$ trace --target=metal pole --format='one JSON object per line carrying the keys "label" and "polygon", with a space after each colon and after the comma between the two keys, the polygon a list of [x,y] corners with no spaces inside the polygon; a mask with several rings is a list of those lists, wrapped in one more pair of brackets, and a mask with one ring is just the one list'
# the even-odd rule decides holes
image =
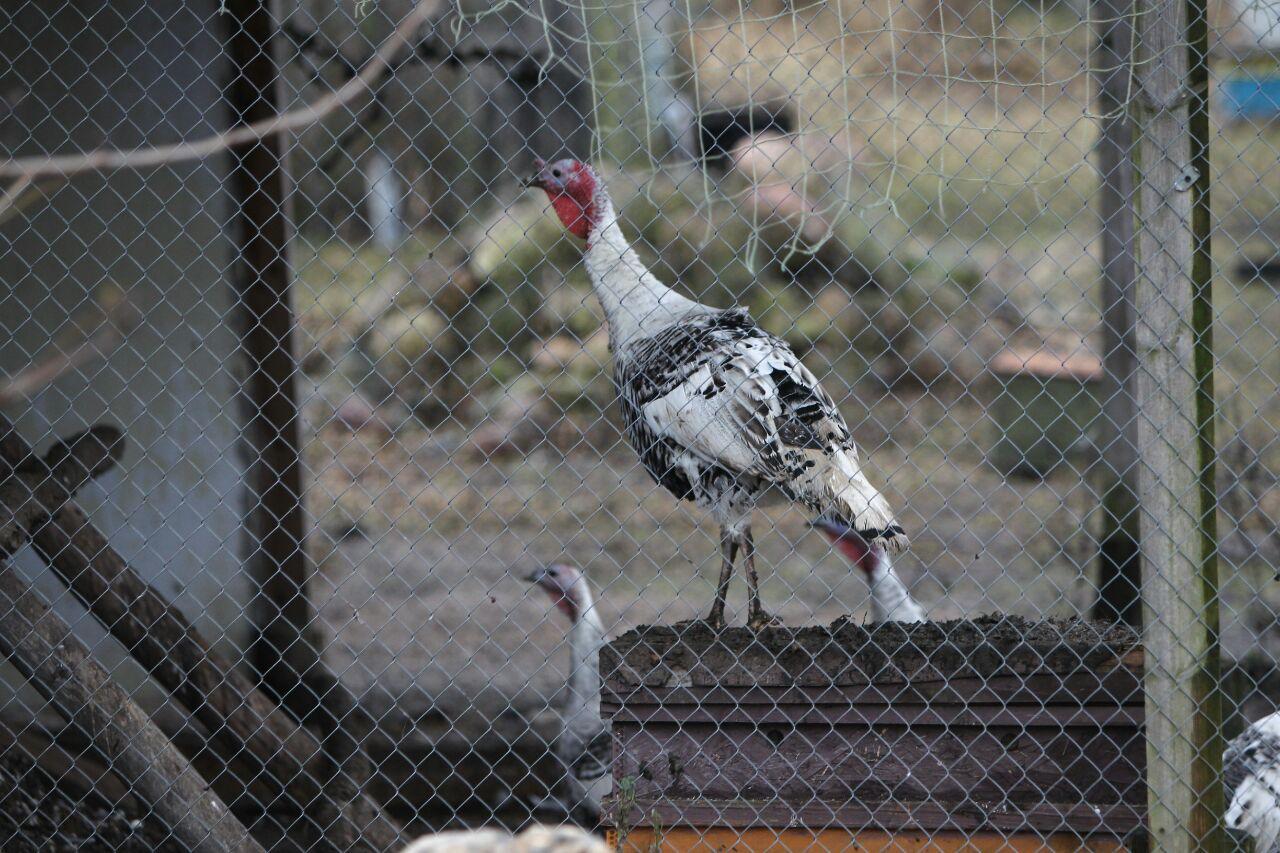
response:
{"label": "metal pole", "polygon": [[1214,474],[1213,376],[1207,92],[1207,30],[1205,0],[1138,0],[1137,83],[1133,91],[1142,109],[1138,227],[1139,271],[1136,293],[1138,359],[1137,393],[1141,520],[1146,663],[1149,824],[1153,849],[1168,851],[1217,850],[1223,849],[1218,618]]}

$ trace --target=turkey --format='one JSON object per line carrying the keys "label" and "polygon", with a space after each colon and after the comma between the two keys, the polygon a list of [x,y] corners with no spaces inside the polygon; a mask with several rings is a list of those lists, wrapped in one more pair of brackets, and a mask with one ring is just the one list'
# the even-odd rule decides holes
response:
{"label": "turkey", "polygon": [[848,526],[832,520],[823,518],[814,522],[814,526],[826,535],[835,547],[866,574],[870,591],[872,623],[895,622],[913,623],[926,621],[925,611],[912,597],[901,579],[894,570],[890,558],[879,545],[869,546],[866,540]]}
{"label": "turkey", "polygon": [[599,779],[608,773],[611,754],[611,734],[600,715],[600,687],[599,654],[606,637],[586,578],[577,568],[563,563],[537,568],[526,578],[547,593],[553,605],[569,619],[570,625],[567,635],[570,651],[570,671],[567,681],[567,698],[562,710],[563,726],[555,744],[555,753],[564,766],[573,801],[562,810],[571,815],[578,806],[584,806],[598,818],[600,798],[581,784]]}
{"label": "turkey", "polygon": [[719,524],[722,567],[708,622],[716,629],[724,627],[725,597],[739,551],[747,577],[750,626],[760,628],[775,621],[761,608],[751,529],[753,507],[764,500],[786,499],[800,504],[816,515],[830,516],[850,524],[862,537],[896,553],[907,546],[907,538],[885,499],[864,476],[849,429],[833,401],[785,342],[761,329],[742,308],[717,309],[685,298],[650,274],[623,234],[608,191],[589,164],[567,159],[548,164],[540,161],[529,185],[542,188],[567,231],[586,242],[584,265],[606,316],[620,406],[629,440],[651,477],[672,494],[709,511]]}
{"label": "turkey", "polygon": [[1225,821],[1228,828],[1245,833],[1253,839],[1256,853],[1275,853],[1280,850],[1280,712],[1275,712],[1255,722],[1229,744],[1223,755],[1223,772],[1228,804]]}
{"label": "turkey", "polygon": [[404,848],[400,853],[606,853],[610,849],[600,840],[579,829],[568,827],[533,826],[513,838],[509,833],[494,829],[458,830],[423,836]]}

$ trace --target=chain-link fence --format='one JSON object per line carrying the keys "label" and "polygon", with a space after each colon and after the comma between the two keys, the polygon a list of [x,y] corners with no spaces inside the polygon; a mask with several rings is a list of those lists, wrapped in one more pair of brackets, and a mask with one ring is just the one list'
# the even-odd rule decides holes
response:
{"label": "chain-link fence", "polygon": [[0,845],[6,850],[398,849],[431,832],[415,849],[959,850],[1277,849],[1280,822],[1280,632],[1278,628],[1280,167],[1280,10],[1264,0],[985,0],[541,0],[537,2],[16,0],[0,11],[0,648]]}

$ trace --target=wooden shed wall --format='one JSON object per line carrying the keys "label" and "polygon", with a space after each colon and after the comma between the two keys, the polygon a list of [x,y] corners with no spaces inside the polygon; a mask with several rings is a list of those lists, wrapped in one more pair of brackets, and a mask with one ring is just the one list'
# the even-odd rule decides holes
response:
{"label": "wooden shed wall", "polygon": [[[116,423],[126,431],[130,447],[121,471],[84,490],[81,503],[126,559],[190,615],[210,638],[226,641],[243,635],[242,608],[250,593],[241,571],[241,470],[233,362],[236,340],[227,318],[233,305],[225,276],[231,255],[222,231],[228,210],[222,159],[148,170],[78,177],[0,228],[0,371],[11,373],[30,364],[105,285],[119,288],[141,316],[137,326],[110,356],[64,375],[26,404],[13,404],[7,412],[28,442],[40,446],[53,434],[67,435],[97,421]],[[13,114],[0,123],[0,147],[11,156],[166,143],[209,134],[226,126],[217,0],[158,6],[141,0],[101,0],[87,5],[51,5],[48,16],[11,16],[0,30],[0,54],[12,62],[0,72],[0,91],[25,93]],[[146,683],[143,675],[62,590],[33,555],[24,552],[20,567],[35,577],[102,660],[131,689]],[[6,689],[22,683],[5,667]]]}

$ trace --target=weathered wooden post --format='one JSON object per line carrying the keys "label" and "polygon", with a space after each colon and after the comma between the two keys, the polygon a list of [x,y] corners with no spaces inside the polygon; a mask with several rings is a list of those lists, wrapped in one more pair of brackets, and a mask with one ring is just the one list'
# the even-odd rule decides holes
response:
{"label": "weathered wooden post", "polygon": [[[0,553],[12,552],[17,536],[10,528],[23,527],[35,549],[68,589],[210,733],[207,747],[198,744],[194,759],[213,766],[212,783],[224,781],[239,799],[252,801],[263,782],[275,791],[243,805],[257,815],[273,806],[294,807],[323,828],[331,841],[386,851],[399,845],[399,829],[358,786],[362,779],[352,777],[351,768],[364,770],[340,728],[322,743],[277,707],[199,634],[189,621],[131,569],[70,498],[74,483],[93,477],[104,459],[119,457],[121,437],[114,429],[96,427],[79,439],[53,448],[43,462],[54,474],[29,484],[30,476],[11,476],[0,490],[0,497],[21,508],[0,524]],[[4,417],[0,415],[0,472],[24,472],[32,453]],[[318,699],[344,717],[352,713],[349,697],[336,687]],[[12,490],[25,482],[33,498],[12,497]],[[88,473],[76,474],[78,469],[65,463],[79,460]],[[95,444],[109,452],[92,455]]]}
{"label": "weathered wooden post", "polygon": [[[254,632],[247,658],[266,686],[299,717],[311,712],[316,701],[302,681],[318,669],[319,655],[306,587],[311,570],[304,548],[305,529],[299,409],[293,337],[295,322],[291,295],[292,273],[287,250],[291,231],[284,135],[278,134],[231,150],[234,157],[230,178],[237,265],[233,280],[241,322],[241,350],[248,371],[242,389],[247,404],[245,433],[253,453],[246,476],[249,489],[246,525],[251,537],[246,562],[256,588],[251,610]],[[227,94],[235,123],[247,124],[282,112],[281,79],[273,51],[278,29],[269,0],[228,0],[225,6],[228,31],[226,49],[235,69]]]}
{"label": "weathered wooden post", "polygon": [[[96,427],[54,447],[42,462],[31,458],[19,466],[6,454],[0,454],[0,651],[66,719],[87,734],[115,772],[165,822],[183,848],[195,851],[252,853],[263,850],[217,796],[122,687],[115,683],[69,626],[12,567],[8,558],[29,539],[29,528],[39,525],[90,481],[119,463],[124,437],[111,427]],[[0,434],[0,443],[13,450],[11,435]]]}
{"label": "weathered wooden post", "polygon": [[1153,848],[1165,851],[1219,850],[1223,847],[1219,671],[1213,368],[1209,189],[1207,27],[1205,0],[1139,0],[1137,25],[1135,94],[1141,118],[1136,306],[1138,443],[1141,453],[1139,487],[1145,632],[1148,751],[1149,821]]}
{"label": "weathered wooden post", "polygon": [[96,748],[109,760],[113,771],[160,816],[186,850],[226,853],[254,853],[263,849],[163,734],[92,656],[65,620],[55,614],[39,594],[16,574],[5,557],[0,557],[0,652],[66,717],[91,737]]}
{"label": "weathered wooden post", "polygon": [[1093,63],[1097,90],[1095,100],[1101,128],[1095,152],[1100,183],[1098,204],[1101,232],[1101,281],[1099,304],[1103,333],[1102,407],[1097,438],[1099,457],[1094,471],[1096,487],[1102,499],[1102,529],[1099,539],[1098,598],[1093,610],[1093,617],[1107,621],[1122,621],[1134,627],[1141,626],[1141,567],[1138,529],[1136,415],[1133,384],[1137,358],[1134,337],[1134,185],[1133,128],[1129,104],[1132,76],[1129,60],[1133,29],[1128,6],[1116,0],[1093,0],[1097,29]]}

